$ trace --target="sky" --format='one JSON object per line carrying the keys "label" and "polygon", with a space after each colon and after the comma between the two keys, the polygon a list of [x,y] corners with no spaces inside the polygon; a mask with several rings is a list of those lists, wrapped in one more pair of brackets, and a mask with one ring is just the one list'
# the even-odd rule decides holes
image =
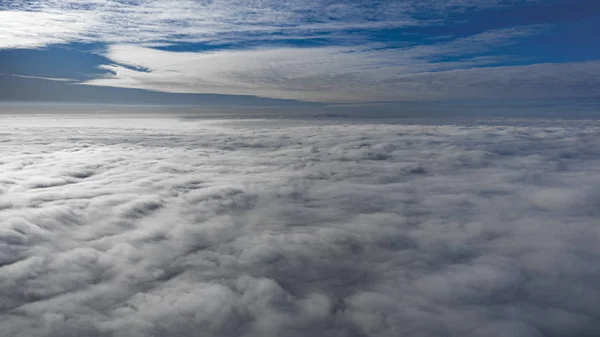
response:
{"label": "sky", "polygon": [[600,2],[593,0],[371,0],[233,0],[229,1],[71,0],[36,1],[0,0],[0,101],[7,102],[113,103],[210,106],[379,107],[390,108],[410,104],[439,104],[443,102],[477,102],[487,106],[542,104],[557,103],[572,109],[596,108],[600,99]]}
{"label": "sky", "polygon": [[[0,213],[0,328],[5,336],[178,337],[393,337],[397,336],[526,337],[600,337],[600,91],[600,0],[155,0],[0,0]],[[560,118],[524,118],[542,113]]]}

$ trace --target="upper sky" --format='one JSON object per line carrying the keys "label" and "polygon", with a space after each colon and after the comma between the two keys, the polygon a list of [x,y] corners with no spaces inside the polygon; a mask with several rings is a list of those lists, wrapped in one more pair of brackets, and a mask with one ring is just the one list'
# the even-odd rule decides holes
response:
{"label": "upper sky", "polygon": [[561,100],[581,104],[600,100],[600,0],[229,0],[157,0],[54,0],[50,1],[0,0],[0,101],[41,101],[161,104],[238,105],[319,104],[340,105],[390,104],[461,100],[501,102]]}

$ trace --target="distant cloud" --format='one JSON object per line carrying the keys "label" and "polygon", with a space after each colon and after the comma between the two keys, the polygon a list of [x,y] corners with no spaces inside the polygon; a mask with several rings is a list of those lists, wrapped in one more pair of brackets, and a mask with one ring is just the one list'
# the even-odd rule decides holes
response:
{"label": "distant cloud", "polygon": [[80,40],[82,35],[94,24],[94,20],[90,14],[65,12],[20,11],[10,10],[0,10],[0,22],[2,22],[2,28],[0,31],[0,49],[25,48],[38,48],[53,44],[62,44]]}
{"label": "distant cloud", "polygon": [[358,2],[333,4],[327,1],[267,1],[255,2],[243,0],[210,2],[185,0],[181,1],[145,1],[129,2],[104,0],[88,1],[65,0],[61,1],[38,1],[16,2],[9,6],[0,7],[0,19],[4,28],[0,33],[0,48],[33,48],[50,44],[74,42],[129,43],[162,44],[160,43],[232,41],[260,38],[277,39],[274,33],[290,38],[300,38],[320,32],[333,32],[343,29],[367,29],[411,25],[417,24],[404,9],[412,5],[410,1],[404,3],[393,1]]}
{"label": "distant cloud", "polygon": [[51,81],[66,82],[75,82],[78,80],[67,78],[58,78],[46,77],[34,76],[20,75],[16,74],[12,74],[12,76],[20,78],[31,79],[47,80]]}
{"label": "distant cloud", "polygon": [[0,130],[4,135],[0,180],[0,322],[4,335],[47,336],[447,336],[595,336],[600,334],[599,282],[600,247],[598,226],[599,208],[600,125],[594,121],[550,123],[520,121],[483,125],[413,125],[339,124],[334,120],[311,122],[295,120],[220,121],[128,118],[4,117]]}
{"label": "distant cloud", "polygon": [[[353,103],[413,100],[491,98],[598,97],[600,62],[592,62],[494,67],[486,67],[502,61],[499,57],[478,55],[493,46],[513,43],[515,39],[536,32],[536,26],[486,32],[473,36],[427,46],[422,45],[400,49],[376,49],[371,46],[306,48],[279,48],[244,50],[228,50],[213,52],[173,52],[128,45],[111,46],[105,56],[116,63],[102,66],[110,75],[87,81],[82,84],[143,89],[176,93],[204,93],[246,95],[316,102],[339,103]],[[444,61],[450,55],[453,61]]]}
{"label": "distant cloud", "polygon": [[[548,26],[528,25],[480,31],[466,36],[445,35],[443,39],[420,41],[376,41],[369,39],[369,32],[401,27],[443,25],[452,20],[449,14],[479,11],[506,6],[532,4],[536,0],[496,0],[420,1],[412,0],[340,1],[268,0],[194,1],[190,0],[164,1],[63,0],[59,1],[21,1],[0,4],[0,49],[39,48],[54,44],[99,43],[103,54],[114,63],[99,65],[107,74],[80,83],[86,85],[141,89],[171,93],[242,95],[338,104],[446,99],[497,98],[598,97],[597,62],[528,65],[498,68],[499,65],[514,64],[515,57],[498,51],[499,47],[522,43],[524,39],[547,31]],[[174,52],[155,48],[187,43],[215,44],[222,47],[213,51]],[[331,42],[325,46],[290,47],[290,40],[324,38]]]}
{"label": "distant cloud", "polygon": [[0,48],[35,48],[51,44],[75,42],[166,44],[188,42],[220,43],[261,39],[270,40],[314,37],[326,33],[338,38],[345,37],[337,33],[341,30],[376,29],[430,24],[442,19],[450,12],[480,10],[512,4],[533,2],[525,0],[447,1],[430,0],[426,1],[406,0],[347,1],[337,2],[326,1],[284,0],[251,1],[247,0],[211,1],[178,0],[163,1],[60,0],[56,1],[18,1],[0,4],[0,22],[4,23],[0,34]]}

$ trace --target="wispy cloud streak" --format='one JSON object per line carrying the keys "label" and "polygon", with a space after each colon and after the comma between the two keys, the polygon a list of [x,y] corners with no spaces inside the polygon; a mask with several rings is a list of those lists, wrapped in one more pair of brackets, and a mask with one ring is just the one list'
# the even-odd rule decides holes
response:
{"label": "wispy cloud streak", "polygon": [[0,34],[0,48],[32,48],[56,43],[79,42],[130,43],[154,44],[184,42],[219,42],[244,41],[248,39],[287,39],[313,37],[342,30],[363,29],[375,29],[429,24],[443,18],[445,13],[452,11],[477,10],[526,1],[414,1],[410,0],[344,1],[305,1],[297,0],[277,1],[273,0],[263,1],[234,0],[228,1],[195,1],[189,0],[167,1],[139,1],[133,2],[102,0],[88,1],[66,0],[62,1],[38,1],[16,2],[0,8],[0,20],[3,24]]}
{"label": "wispy cloud streak", "polygon": [[75,82],[78,80],[67,78],[56,78],[48,77],[34,76],[20,75],[16,74],[12,74],[13,78],[14,77],[29,79],[35,79],[52,81],[63,82]]}
{"label": "wispy cloud streak", "polygon": [[500,98],[599,97],[597,75],[600,70],[600,62],[590,62],[497,67],[498,63],[504,60],[500,55],[486,55],[488,49],[513,43],[518,39],[535,33],[543,27],[525,27],[493,31],[438,44],[391,49],[378,49],[368,45],[356,47],[280,48],[245,50],[228,50],[213,52],[173,52],[128,45],[111,46],[105,56],[116,63],[101,66],[110,73],[83,84],[132,88],[168,92],[234,94],[317,102],[346,103],[465,98]]}
{"label": "wispy cloud streak", "polygon": [[[534,0],[512,1],[493,0],[425,1],[404,0],[350,1],[306,0],[156,1],[67,0],[63,1],[33,1],[4,4],[0,13],[0,48],[38,48],[54,44],[66,44],[75,42],[98,43],[105,50],[100,53],[112,62],[99,65],[105,74],[80,83],[84,85],[131,88],[171,93],[242,95],[325,103],[359,103],[438,99],[545,97],[597,97],[598,62],[538,64],[543,58],[524,60],[498,48],[523,43],[528,38],[547,32],[550,26],[528,25],[491,29],[458,36],[448,35],[442,39],[402,40],[369,39],[369,32],[381,32],[391,27],[445,25],[455,13],[468,13],[506,6],[532,4]],[[300,49],[292,40],[313,40]],[[175,52],[172,45],[193,51]],[[323,44],[316,44],[319,37],[328,40]],[[525,62],[530,65],[507,66]]]}

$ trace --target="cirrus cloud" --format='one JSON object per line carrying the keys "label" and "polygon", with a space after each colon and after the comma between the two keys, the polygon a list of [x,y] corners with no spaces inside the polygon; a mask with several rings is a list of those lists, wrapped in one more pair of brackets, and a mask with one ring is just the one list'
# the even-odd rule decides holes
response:
{"label": "cirrus cloud", "polygon": [[274,1],[222,0],[212,1],[177,0],[163,1],[148,0],[136,1],[96,0],[40,1],[17,1],[0,4],[0,22],[4,22],[0,34],[0,48],[34,48],[56,43],[85,42],[108,43],[112,44],[137,43],[156,45],[189,42],[220,43],[253,40],[302,39],[330,34],[334,37],[343,38],[343,34],[336,33],[345,30],[390,28],[430,24],[445,17],[449,12],[479,10],[534,1],[526,0],[442,1],[383,0],[371,1],[332,1],[326,0],[312,1],[298,0]]}

